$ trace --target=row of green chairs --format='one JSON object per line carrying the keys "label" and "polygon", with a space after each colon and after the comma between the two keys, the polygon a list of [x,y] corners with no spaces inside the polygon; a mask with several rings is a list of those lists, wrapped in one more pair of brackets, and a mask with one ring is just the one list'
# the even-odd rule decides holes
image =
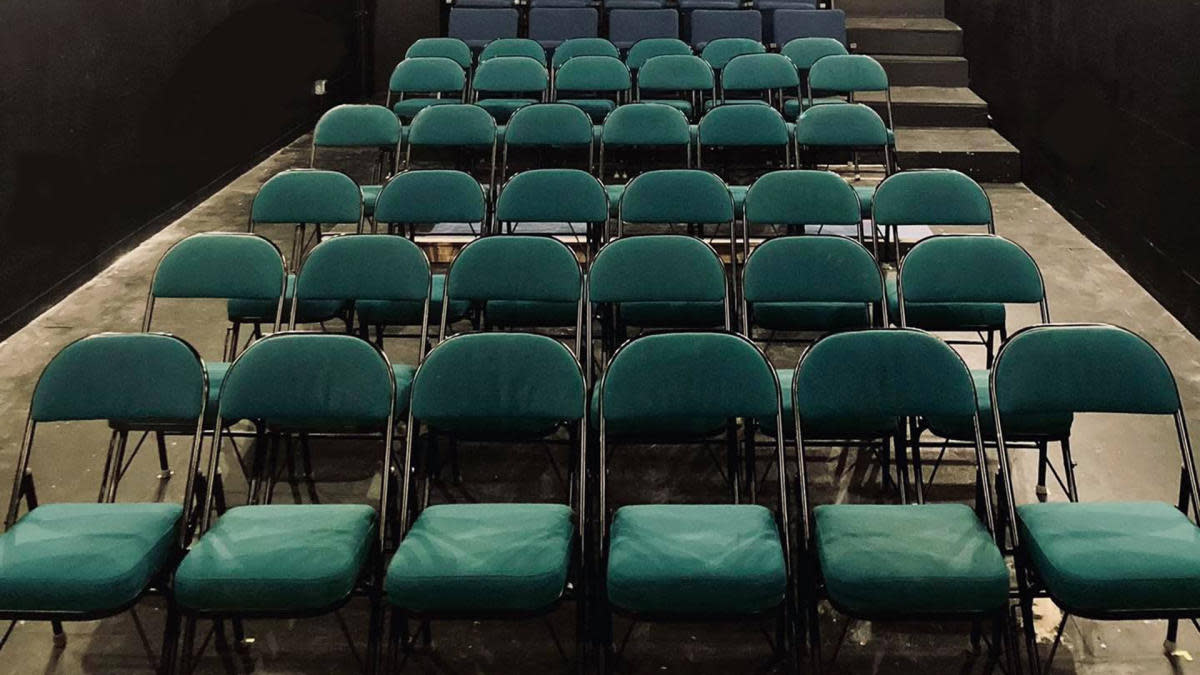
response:
{"label": "row of green chairs", "polygon": [[[679,108],[691,119],[698,119],[704,110],[726,102],[760,101],[773,105],[790,120],[795,120],[804,108],[815,104],[851,100],[856,92],[883,92],[889,130],[892,126],[888,77],[878,62],[866,55],[849,55],[838,41],[826,38],[801,38],[790,42],[779,55],[766,53],[760,43],[734,38],[715,40],[697,57],[682,41],[655,39],[638,43],[623,64],[611,43],[597,37],[568,40],[557,51],[548,71],[544,53],[536,42],[518,39],[495,40],[481,55],[480,62],[470,79],[460,55],[431,56],[444,38],[433,38],[434,44],[417,44],[391,74],[387,104],[406,123],[425,107],[475,101],[490,111],[499,122],[505,122],[517,107],[541,100],[566,100],[584,109],[597,123],[616,106],[630,100],[659,101]],[[524,59],[531,59],[539,63],[540,69]]]}
{"label": "row of green chairs", "polygon": [[[407,621],[452,618],[519,618],[546,613],[566,597],[575,599],[581,659],[612,658],[612,613],[644,620],[778,620],[778,651],[798,657],[797,628],[806,627],[811,665],[821,665],[816,603],[822,597],[851,617],[875,621],[967,619],[995,624],[992,658],[1016,656],[1008,635],[1009,575],[1002,552],[1011,537],[1031,661],[1038,667],[1032,631],[1032,598],[1047,595],[1068,613],[1096,619],[1194,618],[1200,606],[1184,592],[1200,578],[1200,532],[1186,514],[1197,506],[1197,481],[1175,380],[1154,348],[1129,331],[1101,325],[1043,325],[1019,331],[1002,348],[988,384],[1002,476],[995,484],[978,432],[974,442],[981,496],[975,508],[956,504],[822,505],[811,510],[806,465],[808,440],[850,420],[948,416],[980,420],[973,376],[947,344],[916,329],[870,329],[832,334],[809,347],[792,373],[795,485],[789,488],[780,379],[764,355],[743,337],[722,333],[657,334],[634,339],[612,355],[588,412],[585,376],[571,352],[550,338],[528,334],[478,333],[447,339],[426,356],[413,378],[402,460],[391,451],[397,404],[394,370],[383,353],[350,336],[280,333],[255,342],[232,364],[216,403],[217,430],[206,462],[200,440],[208,395],[204,366],[187,343],[165,334],[98,335],[72,343],[50,362],[35,389],[4,534],[0,617],[30,620],[91,620],[124,612],[149,592],[168,593],[169,610],[162,657],[170,670],[181,634],[184,670],[192,663],[197,620],[227,621],[323,615],[360,596],[370,602],[368,664],[381,662],[384,643],[411,645]],[[1016,505],[1005,433],[1013,420],[1031,415],[1085,412],[1154,414],[1174,417],[1183,461],[1180,503],[1061,503]],[[605,457],[623,429],[655,428],[659,438],[691,438],[696,418],[774,425],[779,496],[773,512],[755,503],[609,506]],[[93,419],[196,424],[182,504],[116,503],[119,473],[104,472],[108,490],[97,505],[36,505],[29,465],[34,429],[41,424]],[[270,445],[289,435],[325,432],[377,439],[384,482],[372,505],[272,504],[268,465],[256,467],[249,505],[225,510],[215,490],[222,430],[243,419],[254,424],[260,442]],[[568,429],[568,504],[430,505],[415,482],[431,479],[414,441],[419,430],[469,441],[545,439]],[[592,414],[599,431],[594,453],[583,442]],[[595,465],[594,500],[583,470]],[[797,545],[791,545],[790,512],[797,514]],[[393,626],[384,640],[387,609]],[[589,657],[588,638],[601,648]]]}

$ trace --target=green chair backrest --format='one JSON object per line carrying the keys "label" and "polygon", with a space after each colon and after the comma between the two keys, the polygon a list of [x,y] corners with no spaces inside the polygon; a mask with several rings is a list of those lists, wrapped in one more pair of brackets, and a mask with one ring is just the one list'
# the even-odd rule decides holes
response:
{"label": "green chair backrest", "polygon": [[503,186],[496,204],[496,218],[498,222],[540,222],[601,223],[606,221],[609,213],[607,195],[602,183],[586,171],[575,169],[536,169],[517,173]]}
{"label": "green chair backrest", "polygon": [[286,268],[281,252],[275,244],[260,236],[244,233],[213,233],[194,234],[175,244],[166,252],[156,268],[151,287],[151,295],[155,298],[185,298],[278,300],[284,291]]}
{"label": "green chair backrest", "polygon": [[647,60],[638,72],[638,91],[711,91],[715,85],[715,77],[711,66],[698,56],[693,55],[689,52],[685,54],[656,56]]}
{"label": "green chair backrest", "polygon": [[524,106],[515,111],[509,119],[505,128],[504,139],[505,145],[515,147],[546,146],[553,147],[586,146],[593,142],[593,125],[589,116],[580,108],[570,104],[546,103]]}
{"label": "green chair backrest", "polygon": [[265,182],[254,198],[251,209],[251,223],[258,224],[298,223],[313,224],[358,224],[362,215],[362,194],[358,185],[345,174],[334,171],[310,169],[290,169],[277,174]]}
{"label": "green chair backrest", "polygon": [[991,387],[996,417],[1021,414],[1088,413],[1172,414],[1178,412],[1181,404],[1172,372],[1160,354],[1143,338],[1125,329],[1109,325],[1049,325],[1027,328],[1012,336],[1001,349],[994,363]]}
{"label": "green chair backrest", "polygon": [[855,240],[835,235],[806,235],[771,238],[758,246],[747,259],[743,274],[744,298],[751,305],[759,302],[874,303],[883,299],[883,279],[879,267],[870,252]]}
{"label": "green chair backrest", "polygon": [[733,200],[728,186],[716,175],[707,171],[687,169],[652,170],[641,174],[628,183],[622,195],[620,206],[621,222],[647,224],[712,224],[729,223],[734,220]]}
{"label": "green chair backrest", "polygon": [[556,74],[555,88],[558,93],[569,92],[623,92],[631,89],[631,77],[627,66],[614,56],[576,56],[563,64]]}
{"label": "green chair backrest", "polygon": [[651,302],[722,302],[728,297],[724,262],[708,244],[695,238],[682,235],[644,235],[614,240],[600,250],[593,261],[588,276],[589,300],[596,303]]}
{"label": "green chair backrest", "polygon": [[936,235],[918,242],[903,259],[899,272],[899,293],[903,303],[1042,303],[1045,298],[1043,280],[1036,262],[1023,248],[1011,241],[995,235]]}
{"label": "green chair backrest", "polygon": [[803,170],[780,170],[765,174],[756,180],[748,189],[745,200],[745,217],[748,224],[769,225],[858,225],[862,222],[858,197],[854,190],[844,179],[831,171]]}
{"label": "green chair backrest", "polygon": [[120,420],[126,422],[198,422],[207,396],[205,370],[197,353],[184,341],[173,336],[157,333],[120,334],[105,333],[76,340],[57,353],[44,369],[35,387],[29,416],[33,422],[47,422],[89,420]]}
{"label": "green chair backrest", "polygon": [[334,107],[321,116],[317,123],[313,135],[313,147],[372,147],[394,149],[398,146],[401,136],[401,125],[395,114],[386,107],[367,104],[342,104]]}
{"label": "green chair backrest", "polygon": [[774,146],[787,147],[791,140],[787,124],[779,112],[772,107],[764,105],[722,105],[714,108],[705,114],[698,124],[698,135],[700,146]]}
{"label": "green chair backrest", "polygon": [[221,388],[218,414],[225,426],[240,420],[252,420],[287,428],[336,430],[385,427],[390,419],[395,394],[392,370],[385,356],[368,342],[353,336],[321,333],[277,333],[252,343],[230,367]]}
{"label": "green chair backrest", "polygon": [[876,191],[873,202],[873,220],[880,225],[933,225],[986,226],[991,233],[994,228],[990,200],[981,186],[968,176],[958,171],[942,169],[900,171],[881,182]]}
{"label": "green chair backrest", "polygon": [[466,82],[465,72],[461,66],[451,59],[440,57],[422,57],[418,58],[407,58],[399,63],[392,72],[389,82],[389,91],[396,93],[446,93],[461,94]]}
{"label": "green chair backrest", "polygon": [[489,42],[480,53],[478,60],[480,65],[491,59],[507,57],[518,57],[532,58],[544,66],[548,63],[544,48],[536,41],[524,38],[501,38]]}
{"label": "green chair backrest", "polygon": [[552,69],[557,70],[569,60],[579,56],[605,56],[618,58],[620,54],[616,46],[607,39],[595,37],[590,38],[583,37],[579,38],[571,38],[564,41],[555,48],[551,61]]}
{"label": "green chair backrest", "polygon": [[797,69],[803,71],[809,70],[816,61],[826,56],[843,55],[848,53],[844,45],[838,39],[823,37],[805,37],[793,39],[783,46],[780,53],[792,61]]}
{"label": "green chair backrest", "polygon": [[619,349],[610,361],[601,384],[602,399],[601,414],[604,422],[628,422],[650,419],[680,420],[702,418],[736,418],[773,419],[778,415],[780,399],[775,372],[762,353],[750,342],[738,335],[716,332],[655,334],[634,339]]}
{"label": "green chair backrest", "polygon": [[957,353],[943,341],[931,334],[913,329],[873,329],[831,334],[819,340],[807,350],[796,367],[793,382],[795,408],[800,419],[800,430],[807,424],[858,418],[929,416],[971,417],[977,414],[975,389],[970,371]]}
{"label": "green chair backrest", "polygon": [[498,56],[482,62],[476,70],[472,85],[477,94],[492,93],[522,93],[545,92],[549,80],[545,65],[525,56]]}
{"label": "green chair backrest", "polygon": [[326,239],[312,249],[304,261],[297,276],[295,295],[297,299],[307,300],[374,301],[409,301],[424,302],[429,296],[431,277],[430,265],[424,252],[413,242],[405,237],[371,234],[356,234]]}
{"label": "green chair backrest", "polygon": [[681,111],[668,105],[655,103],[634,103],[620,106],[606,117],[601,132],[601,143],[610,146],[688,146],[692,142],[687,119]]}
{"label": "green chair backrest", "polygon": [[859,54],[827,55],[813,63],[809,71],[809,85],[812,90],[847,94],[860,91],[886,91],[889,87],[887,74],[879,62],[870,56]]}
{"label": "green chair backrest", "polygon": [[582,294],[583,274],[574,253],[562,242],[552,237],[517,235],[478,238],[463,247],[455,258],[447,274],[447,292],[450,299],[483,303],[491,300],[537,302],[578,302]]}
{"label": "green chair backrest", "polygon": [[473,59],[469,46],[464,42],[456,38],[442,37],[420,38],[410,46],[405,55],[405,59],[428,57],[439,57],[452,59],[463,71],[472,67]]}
{"label": "green chair backrest", "polygon": [[656,57],[666,55],[693,55],[692,49],[688,44],[676,38],[648,38],[637,41],[628,51],[624,60],[631,71],[640,71],[649,60]]}
{"label": "green chair backrest", "polygon": [[875,111],[863,104],[836,103],[810,107],[801,114],[796,124],[795,134],[798,145],[813,148],[844,148],[884,146],[888,144],[887,129],[883,121]]}
{"label": "green chair backrest", "polygon": [[424,108],[416,114],[409,129],[408,142],[410,146],[479,147],[490,147],[494,145],[496,137],[496,124],[490,113],[485,109],[471,104],[447,104]]}
{"label": "green chair backrest", "polygon": [[559,423],[582,420],[585,409],[585,389],[583,376],[575,357],[563,344],[547,336],[518,333],[493,333],[461,334],[441,342],[429,354],[416,373],[412,387],[411,413],[414,419],[446,432],[486,430],[490,428],[510,429],[516,427],[547,429]]}
{"label": "green chair backrest", "polygon": [[715,70],[721,71],[734,57],[747,54],[760,54],[765,53],[765,47],[761,42],[747,38],[721,38],[707,43],[700,56]]}
{"label": "green chair backrest", "polygon": [[483,222],[486,216],[487,205],[482,186],[471,176],[463,172],[452,170],[420,170],[402,172],[391,178],[381,190],[376,203],[375,219],[378,223],[401,224],[475,223]]}
{"label": "green chair backrest", "polygon": [[795,66],[788,58],[780,54],[745,54],[734,57],[726,64],[722,72],[722,87],[725,92],[757,92],[780,89],[791,89],[793,94],[799,85],[799,79]]}

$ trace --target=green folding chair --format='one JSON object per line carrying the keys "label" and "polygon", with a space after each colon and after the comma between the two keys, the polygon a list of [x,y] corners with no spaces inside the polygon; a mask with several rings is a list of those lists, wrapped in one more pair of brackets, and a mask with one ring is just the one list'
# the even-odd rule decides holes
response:
{"label": "green folding chair", "polygon": [[680,54],[669,54],[650,58],[642,64],[637,74],[636,97],[639,102],[659,103],[677,108],[689,119],[695,119],[705,107],[705,103],[716,99],[716,80],[712,67],[700,57],[693,55],[688,46],[686,51]]}
{"label": "green folding chair", "polygon": [[[193,503],[198,484],[203,491],[205,478],[197,474],[207,393],[205,370],[198,354],[184,341],[166,334],[126,334],[106,333],[76,340],[60,351],[46,366],[35,386],[23,439],[15,463],[15,478],[0,543],[0,619],[12,620],[6,638],[18,621],[50,621],[58,648],[66,644],[63,621],[92,621],[130,611],[140,628],[135,607],[145,595],[165,593],[170,572],[181,556],[196,514]],[[192,437],[182,501],[153,503],[116,503],[120,481],[137,451],[127,456],[125,438],[109,444],[96,503],[38,504],[30,462],[35,432],[42,426],[91,420],[121,420],[138,424],[166,424],[188,428]],[[72,468],[78,471],[83,448],[77,448]],[[168,610],[168,626],[176,624],[174,612]],[[19,515],[22,501],[27,513]]]}
{"label": "green folding chair", "polygon": [[744,54],[733,58],[725,65],[721,75],[721,98],[712,102],[713,107],[726,104],[765,103],[782,112],[786,97],[801,95],[800,82],[795,66],[786,56],[779,54]]}
{"label": "green folding chair", "polygon": [[397,65],[390,76],[386,104],[400,120],[409,124],[419,111],[430,106],[463,103],[466,90],[467,77],[464,68],[451,58],[439,57],[406,58]]}
{"label": "green folding chair", "polygon": [[[216,432],[206,474],[215,476],[226,428],[244,420],[254,425],[259,449],[248,490],[248,505],[228,509],[213,523],[210,519],[215,496],[210,482],[200,517],[199,536],[175,572],[172,604],[184,617],[180,670],[190,673],[197,658],[195,636],[198,620],[233,621],[236,639],[243,640],[241,621],[250,618],[298,619],[334,613],[353,598],[366,596],[371,606],[365,662],[370,666],[378,662],[382,621],[382,548],[390,530],[394,417],[396,384],[386,355],[355,336],[305,333],[276,333],[252,344],[230,367],[220,396]],[[382,479],[376,504],[272,503],[282,442],[299,436],[302,444],[312,434],[373,440],[381,444]]]}
{"label": "green folding chair", "polygon": [[501,38],[489,42],[480,53],[478,59],[479,65],[494,58],[511,57],[522,57],[534,59],[545,67],[547,63],[545,50],[537,41],[525,38]]}
{"label": "green folding chair", "polygon": [[[151,332],[155,307],[159,300],[196,299],[215,299],[273,306],[267,312],[272,333],[279,331],[286,310],[294,305],[295,276],[286,273],[283,257],[275,244],[260,236],[241,233],[201,233],[185,238],[171,247],[162,257],[153,273],[143,318],[142,332]],[[203,362],[208,378],[208,401],[205,431],[213,429],[219,392],[230,363],[241,350],[240,322],[234,320],[226,331],[223,350],[219,359]],[[125,420],[114,424],[114,442],[124,443],[129,431],[155,432],[162,478],[170,477],[165,436],[171,434],[191,434],[191,426],[141,425]],[[299,310],[306,316],[341,312],[342,304],[304,302]],[[263,336],[261,324],[254,324],[250,340]]]}
{"label": "green folding chair", "polygon": [[[357,231],[361,231],[364,212],[364,196],[358,185],[345,174],[334,171],[314,169],[289,169],[272,176],[259,189],[252,202],[247,231],[253,233],[262,225],[292,225],[294,229],[291,248],[287,258],[290,268],[294,270],[308,248],[321,240],[326,228],[341,225],[354,225]],[[312,236],[308,235],[308,227],[312,225]]]}
{"label": "green folding chair", "polygon": [[[710,166],[717,165],[722,175],[731,176],[736,171],[750,167],[755,176],[761,171],[776,168],[789,168],[792,163],[792,136],[787,124],[777,110],[765,105],[721,105],[707,112],[697,125],[696,166],[703,169],[705,156]],[[734,201],[735,215],[742,216],[748,185],[731,186],[729,188]]]}
{"label": "green folding chair", "polygon": [[373,214],[381,183],[396,171],[400,153],[401,125],[396,115],[383,106],[343,104],[330,109],[318,121],[313,133],[310,161],[310,168],[316,168],[318,148],[344,149],[374,149],[377,156],[370,184],[361,186],[364,216],[370,218]]}
{"label": "green folding chair", "polygon": [[476,105],[464,104],[436,106],[424,109],[417,114],[410,127],[406,147],[405,166],[410,169],[415,167],[414,155],[419,154],[422,162],[428,162],[431,155],[451,155],[449,162],[440,161],[434,156],[435,166],[442,167],[446,164],[465,170],[475,175],[475,166],[481,155],[486,165],[487,184],[491,187],[496,181],[497,129],[495,120],[488,111]]}
{"label": "green folding chair", "polygon": [[[577,658],[582,668],[586,636],[585,578],[583,573],[586,494],[584,488],[586,406],[584,377],[574,356],[564,345],[546,336],[518,333],[480,333],[455,336],[436,346],[418,370],[414,384],[401,486],[399,544],[387,570],[384,588],[392,612],[388,672],[392,672],[400,641],[409,646],[408,621],[415,618],[427,640],[432,636],[430,621],[441,619],[525,619],[553,612],[565,600],[574,600],[577,612]],[[423,472],[423,496],[414,496],[413,466],[428,467],[433,438],[514,442],[560,438],[566,432],[565,461],[568,473],[565,503],[469,503],[429,505],[428,472]],[[414,461],[416,431],[426,434],[422,462]],[[416,503],[416,519],[409,528],[410,505]]]}
{"label": "green folding chair", "polygon": [[[566,224],[571,238],[584,244],[585,262],[589,261],[594,253],[606,239],[606,227],[609,210],[606,190],[599,180],[587,172],[576,169],[537,169],[516,174],[504,185],[497,200],[495,221],[497,233],[513,234],[520,224]],[[578,223],[583,225],[582,237],[576,230]],[[555,199],[547,199],[546,195],[555,195]]]}
{"label": "green folding chair", "polygon": [[[809,165],[815,165],[823,158],[827,164],[835,157],[843,161],[848,152],[854,168],[854,183],[860,180],[860,153],[869,152],[881,156],[883,173],[886,177],[896,170],[895,159],[887,127],[877,113],[866,105],[853,103],[814,106],[802,112],[797,120],[794,134],[797,145],[797,161],[799,166],[805,166],[804,158]],[[872,186],[856,186],[854,188],[864,209],[871,205],[875,190]],[[897,241],[895,245],[897,252],[900,246]]]}
{"label": "green folding chair", "polygon": [[629,99],[632,85],[630,73],[626,65],[614,56],[576,56],[565,63],[556,71],[553,89],[553,97],[556,102],[571,104],[585,111],[595,123],[600,123],[619,105]]}
{"label": "green folding chair", "polygon": [[[1007,656],[1008,672],[1015,672],[1015,649],[1009,634],[1009,572],[998,544],[1002,539],[995,526],[988,463],[979,434],[975,392],[969,369],[952,348],[930,334],[912,329],[877,329],[830,334],[807,349],[797,365],[792,383],[799,473],[798,480],[803,556],[813,567],[816,582],[807,591],[809,643],[813,669],[820,673],[822,665],[818,602],[824,596],[836,610],[852,619],[876,622],[971,620],[973,643],[978,643],[982,622],[989,621],[993,627],[989,650],[989,665],[994,665],[1003,649]],[[823,438],[828,427],[845,424],[847,420],[941,415],[974,419],[977,500],[974,508],[960,503],[936,504],[908,504],[901,481],[901,504],[827,504],[815,507],[810,524],[805,456],[809,437]],[[903,451],[898,453],[901,475],[905,474]]]}
{"label": "green folding chair", "polygon": [[[872,214],[873,225],[894,241],[894,257],[900,261],[899,228],[903,226],[926,226],[960,228],[994,234],[995,230],[990,200],[981,186],[965,174],[950,170],[919,170],[901,172],[881,182],[873,197]],[[1006,311],[1002,303],[964,303],[934,303],[914,308],[907,318],[909,325],[935,331],[978,332],[983,337],[972,344],[983,344],[987,350],[987,364],[991,364],[995,335],[1002,341],[1006,338]],[[900,317],[895,279],[888,279],[889,314],[895,322]]]}
{"label": "green folding chair", "polygon": [[[604,646],[602,654],[609,663],[615,658],[611,620],[616,613],[637,621],[754,622],[773,619],[776,626],[775,655],[795,657],[788,495],[782,433],[777,433],[776,454],[779,483],[778,503],[774,511],[754,503],[741,504],[735,488],[732,504],[663,504],[623,506],[610,513],[607,495],[607,462],[614,430],[652,429],[658,437],[690,438],[688,420],[703,418],[723,420],[733,434],[740,418],[746,424],[780,418],[780,388],[773,369],[763,354],[745,338],[727,333],[677,333],[644,336],[631,341],[616,351],[598,387],[599,411],[598,473],[600,521],[598,563],[602,619],[598,632]],[[736,489],[737,460],[731,453],[728,472]]]}
{"label": "green folding chair", "polygon": [[776,234],[781,226],[786,234],[821,234],[826,226],[842,228],[853,227],[859,244],[865,242],[860,205],[856,191],[838,175],[829,171],[803,170],[780,170],[761,175],[748,189],[745,196],[744,219],[748,228],[768,229]]}
{"label": "green folding chair", "polygon": [[551,61],[551,71],[555,73],[569,60],[578,56],[603,56],[619,58],[620,53],[616,46],[606,38],[592,37],[581,37],[566,39],[554,49]]}
{"label": "green folding chair", "polygon": [[[370,327],[375,326],[375,344],[382,349],[386,327],[419,326],[418,338],[418,363],[426,350],[429,323],[439,318],[430,314],[433,303],[430,296],[432,281],[429,261],[423,250],[410,240],[395,235],[346,235],[328,240],[315,248],[305,260],[297,277],[295,296],[301,300],[344,302],[351,315],[359,315],[357,331],[361,338],[368,339]],[[398,415],[406,412],[409,387],[415,367],[407,364],[392,364],[397,392]],[[294,306],[289,321],[289,330],[295,330],[298,322]]]}
{"label": "green folding chair", "polygon": [[[598,176],[603,182],[610,172],[636,173],[655,162],[661,164],[664,153],[670,166],[679,166],[678,157],[683,156],[683,166],[691,167],[691,136],[687,119],[679,110],[663,103],[634,103],[621,106],[606,117],[601,130]],[[610,204],[618,203],[624,185],[610,189]],[[633,155],[637,160],[630,161],[628,155]]]}
{"label": "green folding chair", "polygon": [[[991,403],[999,443],[1002,484],[999,488],[1009,525],[1014,524],[1015,562],[1029,663],[1034,673],[1049,672],[1067,620],[1072,615],[1093,620],[1169,620],[1164,651],[1174,652],[1179,620],[1194,620],[1200,613],[1200,531],[1192,520],[1200,491],[1182,403],[1170,368],[1155,348],[1135,333],[1110,325],[1076,325],[1033,326],[1019,331],[1000,349],[991,378]],[[1177,505],[1154,501],[1081,502],[1071,460],[1063,466],[1070,492],[1068,502],[1015,504],[1008,437],[1013,421],[1034,414],[1117,413],[1172,417],[1182,463]],[[1033,598],[1049,597],[1063,613],[1043,671],[1034,629]]]}
{"label": "green folding chair", "polygon": [[549,76],[543,64],[525,56],[496,56],[480,63],[472,82],[472,102],[489,112],[498,123],[504,123],[518,109],[527,105],[547,101]]}
{"label": "green folding chair", "polygon": [[[468,302],[476,330],[541,329],[573,328],[574,352],[582,359],[583,311],[583,272],[574,252],[560,240],[550,236],[509,235],[476,239],[459,250],[447,272],[446,295],[442,303]],[[447,323],[442,322],[438,341],[447,338]]]}
{"label": "green folding chair", "polygon": [[676,38],[646,38],[637,41],[629,48],[625,56],[625,61],[630,70],[635,76],[640,74],[640,69],[652,58],[665,55],[693,55],[692,48],[685,42]]}
{"label": "green folding chair", "polygon": [[448,58],[456,62],[462,70],[469,71],[473,64],[473,57],[469,46],[460,39],[447,37],[431,37],[417,39],[408,49],[405,54],[405,59],[432,57]]}
{"label": "green folding chair", "polygon": [[749,54],[762,54],[766,52],[765,46],[761,42],[748,38],[740,38],[732,37],[713,40],[705,45],[701,53],[701,57],[708,62],[717,74],[719,79],[722,71],[731,60],[738,56]]}
{"label": "green folding chair", "polygon": [[807,90],[808,74],[813,64],[818,60],[826,56],[843,55],[849,54],[844,45],[837,39],[825,37],[804,37],[791,40],[781,48],[780,53],[792,61],[798,72],[803,97],[809,99],[804,106],[800,100],[791,99],[785,100],[783,111],[786,119],[795,120],[803,108],[815,103],[832,101],[833,99],[817,98],[811,90]]}
{"label": "green folding chair", "polygon": [[706,225],[714,225],[714,235],[724,226],[728,228],[731,272],[734,279],[738,278],[738,252],[734,203],[732,194],[727,185],[716,175],[710,172],[690,169],[648,171],[631,180],[622,193],[617,220],[617,237],[624,236],[626,225],[649,226],[656,228],[684,225],[690,235],[704,238]]}
{"label": "green folding chair", "polygon": [[[1036,262],[1021,246],[995,235],[935,235],[917,243],[902,262],[897,286],[900,326],[923,327],[908,318],[925,306],[953,302],[992,303],[1038,305],[1042,324],[1050,321],[1043,280]],[[1009,446],[1035,447],[1039,454],[1037,493],[1042,501],[1047,497],[1046,483],[1048,442],[1058,442],[1064,446],[1064,454],[1069,456],[1069,437],[1073,419],[1071,415],[1042,414],[1009,420]],[[926,430],[942,440],[930,444],[942,448],[929,476],[930,487],[947,449],[973,441],[974,433],[970,420],[934,417],[911,421],[910,432],[914,451],[918,456],[922,449],[921,436]],[[982,438],[985,444],[996,442],[988,387],[989,369],[973,369]],[[916,479],[918,494],[924,488],[919,470]]]}
{"label": "green folding chair", "polygon": [[[843,97],[850,102],[855,102],[855,94],[861,92],[872,92],[883,93],[886,112],[886,122],[889,132],[894,128],[893,123],[890,88],[887,74],[882,65],[872,57],[864,54],[832,54],[821,58],[812,63],[808,72],[808,90],[835,96],[832,100],[812,99],[807,105],[816,105],[826,102],[836,102]],[[803,105],[799,111],[803,113]]]}
{"label": "green folding chair", "polygon": [[[584,167],[590,173],[593,167],[595,135],[591,118],[579,107],[565,103],[547,103],[527,106],[517,110],[509,120],[505,128],[500,174],[501,182],[509,177],[509,155],[533,155],[535,159],[529,166],[540,169],[546,162],[558,160],[565,164],[573,164]],[[586,157],[586,163],[578,161]]]}

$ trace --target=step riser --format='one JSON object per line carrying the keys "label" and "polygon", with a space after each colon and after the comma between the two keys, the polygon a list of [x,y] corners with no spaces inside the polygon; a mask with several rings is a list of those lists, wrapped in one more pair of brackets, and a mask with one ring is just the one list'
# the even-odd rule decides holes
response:
{"label": "step riser", "polygon": [[834,6],[845,11],[848,16],[925,17],[944,17],[944,0],[837,0]]}
{"label": "step riser", "polygon": [[[892,109],[895,125],[903,127],[985,127],[990,125],[986,107],[949,105],[901,104],[893,102]],[[869,106],[886,119],[886,104],[870,102]]]}
{"label": "step riser", "polygon": [[964,87],[968,86],[968,65],[966,59],[921,60],[889,59],[885,57],[879,59],[888,74],[889,82],[892,86],[923,86]]}
{"label": "step riser", "polygon": [[859,53],[934,56],[957,56],[962,54],[963,43],[961,31],[939,31],[893,30],[869,28],[850,28],[848,32],[848,40],[851,45],[851,50]]}
{"label": "step riser", "polygon": [[962,172],[981,182],[1016,182],[1020,180],[1020,155],[1016,152],[997,152],[975,153],[963,151],[928,152],[912,152],[900,151],[898,159],[901,169],[939,168],[954,169]]}

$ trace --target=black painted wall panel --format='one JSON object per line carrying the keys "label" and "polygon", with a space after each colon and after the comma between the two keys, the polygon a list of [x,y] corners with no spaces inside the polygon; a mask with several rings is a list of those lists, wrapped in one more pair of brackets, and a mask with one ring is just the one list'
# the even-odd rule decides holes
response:
{"label": "black painted wall panel", "polygon": [[948,0],[948,15],[965,29],[966,53],[971,63],[971,86],[988,101],[997,127],[1021,149],[1024,181],[1048,199],[1156,295],[1193,333],[1200,333],[1200,160],[1196,152],[1200,139],[1200,4],[1183,0],[1132,2],[1128,0]]}
{"label": "black painted wall panel", "polygon": [[[309,125],[323,106],[359,94],[354,4],[351,0],[17,0],[0,3],[0,288],[0,319],[26,307],[0,328],[7,332],[70,288],[46,291],[80,270],[156,216],[217,178]],[[331,92],[324,103],[311,93],[314,79],[329,79]]]}

